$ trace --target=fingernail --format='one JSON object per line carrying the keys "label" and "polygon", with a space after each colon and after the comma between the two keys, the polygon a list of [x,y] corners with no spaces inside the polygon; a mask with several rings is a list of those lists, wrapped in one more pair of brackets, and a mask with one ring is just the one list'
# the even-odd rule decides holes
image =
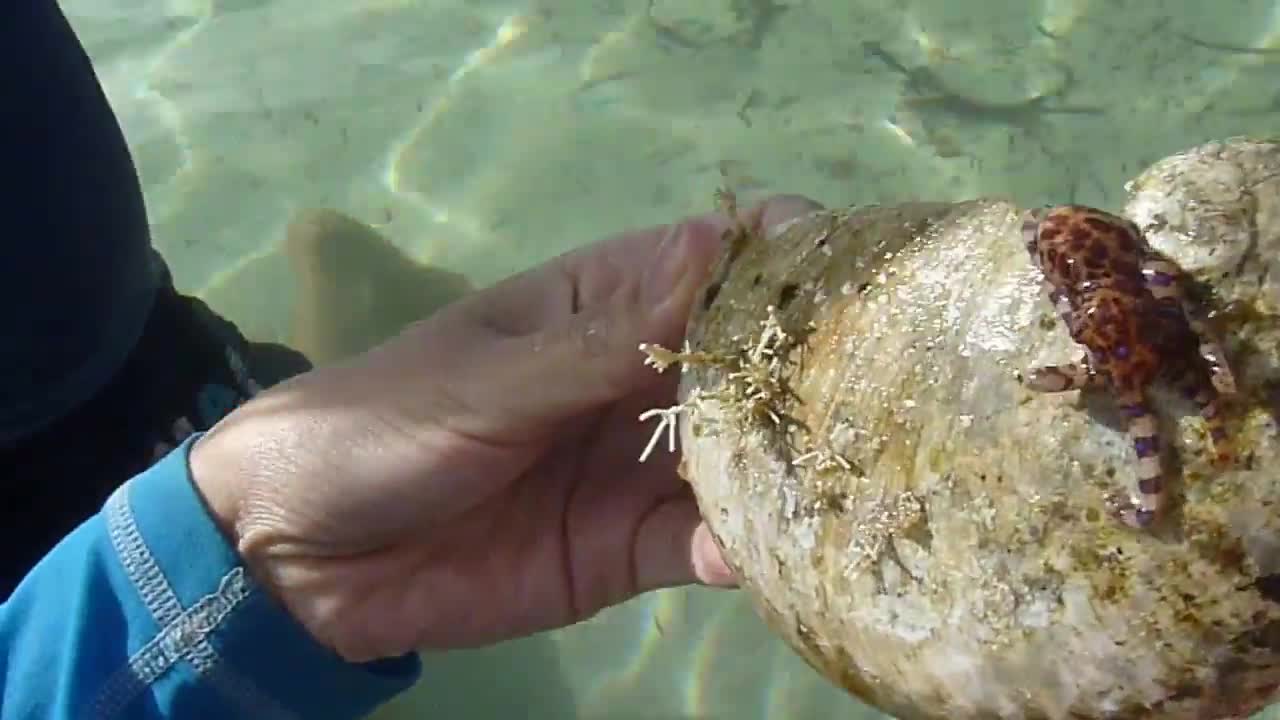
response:
{"label": "fingernail", "polygon": [[662,240],[646,279],[646,302],[651,307],[659,305],[671,295],[688,270],[685,249],[684,235],[680,225],[673,225]]}
{"label": "fingernail", "polygon": [[693,538],[693,564],[695,576],[701,583],[711,586],[728,588],[737,586],[738,582],[704,521],[696,528]]}

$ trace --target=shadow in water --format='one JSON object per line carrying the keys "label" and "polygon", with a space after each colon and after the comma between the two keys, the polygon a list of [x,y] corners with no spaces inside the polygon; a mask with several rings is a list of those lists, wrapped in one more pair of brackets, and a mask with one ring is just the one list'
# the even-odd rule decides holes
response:
{"label": "shadow in water", "polygon": [[357,355],[387,340],[413,322],[423,319],[471,290],[466,277],[417,262],[372,227],[331,209],[309,209],[298,213],[288,227],[283,251],[292,269],[297,286],[290,343],[319,365]]}
{"label": "shadow in water", "polygon": [[252,259],[225,274],[202,292],[203,299],[254,341],[282,343],[304,354],[316,365],[328,364],[359,354],[393,337],[408,325],[426,317],[472,290],[471,284],[464,276],[417,261],[372,227],[335,210],[320,208],[299,211],[292,219],[279,249]]}

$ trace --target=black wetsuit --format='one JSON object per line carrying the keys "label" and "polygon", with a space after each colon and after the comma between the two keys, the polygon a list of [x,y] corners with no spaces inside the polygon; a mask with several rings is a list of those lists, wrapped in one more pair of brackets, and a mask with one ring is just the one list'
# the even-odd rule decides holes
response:
{"label": "black wetsuit", "polygon": [[234,328],[198,301],[176,293],[163,260],[153,251],[140,184],[122,132],[82,46],[54,0],[14,0],[0,8],[0,94],[6,111],[0,129],[0,167],[9,179],[0,188],[0,560],[0,600],[59,539],[100,508],[110,492],[193,431],[205,429],[256,389],[307,367],[305,359],[280,347],[248,345]]}

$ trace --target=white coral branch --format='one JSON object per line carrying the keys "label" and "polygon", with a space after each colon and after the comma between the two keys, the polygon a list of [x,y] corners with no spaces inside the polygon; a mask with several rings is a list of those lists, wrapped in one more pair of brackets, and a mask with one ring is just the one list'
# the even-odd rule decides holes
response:
{"label": "white coral branch", "polygon": [[678,404],[667,408],[653,408],[640,414],[638,419],[642,422],[654,417],[661,418],[648,443],[638,459],[643,463],[653,451],[665,428],[668,432],[668,451],[673,453],[676,451],[678,420],[679,414],[687,408],[684,404]]}

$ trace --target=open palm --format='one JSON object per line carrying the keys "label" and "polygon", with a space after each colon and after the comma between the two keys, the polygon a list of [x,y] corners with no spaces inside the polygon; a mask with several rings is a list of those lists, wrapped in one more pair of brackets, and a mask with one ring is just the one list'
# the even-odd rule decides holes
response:
{"label": "open palm", "polygon": [[[569,624],[649,589],[694,582],[728,586],[730,577],[669,454],[657,452],[642,464],[637,460],[653,428],[636,421],[641,411],[674,403],[675,373],[660,375],[642,364],[641,341],[677,345],[697,289],[717,252],[727,218],[707,215],[676,226],[626,234],[572,253],[456,303],[351,362],[314,371],[271,390],[232,414],[194,447],[192,473],[252,570],[317,638],[351,661],[387,657],[418,648],[451,648],[478,645]],[[753,210],[751,221],[770,225],[813,208],[802,199],[778,198]]]}

